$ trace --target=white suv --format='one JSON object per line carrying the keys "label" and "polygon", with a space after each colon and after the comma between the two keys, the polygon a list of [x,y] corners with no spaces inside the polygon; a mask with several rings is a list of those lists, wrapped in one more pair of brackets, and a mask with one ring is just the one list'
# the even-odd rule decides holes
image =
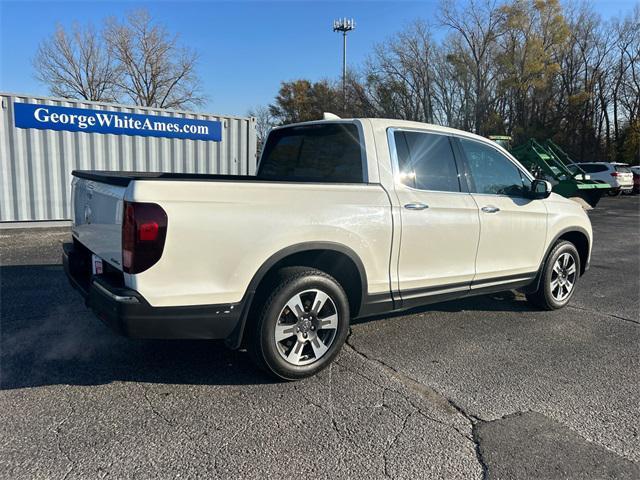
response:
{"label": "white suv", "polygon": [[605,182],[612,186],[611,194],[616,195],[623,193],[631,193],[633,186],[633,175],[628,165],[623,163],[595,162],[579,163],[579,167],[589,174],[592,180],[600,180]]}

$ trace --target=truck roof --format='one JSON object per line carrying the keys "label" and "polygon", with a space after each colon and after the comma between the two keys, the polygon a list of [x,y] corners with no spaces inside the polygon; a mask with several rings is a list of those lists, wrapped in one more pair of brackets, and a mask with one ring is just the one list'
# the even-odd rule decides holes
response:
{"label": "truck roof", "polygon": [[[181,180],[204,181],[245,181],[264,182],[273,181],[260,178],[256,176],[219,174],[148,172],[78,170],[73,170],[72,175],[76,177],[126,187],[133,180]],[[339,119],[327,119],[289,124],[276,127],[273,130],[311,125],[322,124],[357,123],[363,124],[368,122],[375,129],[382,129],[393,128],[415,130],[423,130],[469,138],[486,143],[499,150],[509,157],[514,158],[509,152],[499,145],[487,138],[465,131],[433,124],[405,120],[376,118],[341,118]]]}
{"label": "truck roof", "polygon": [[439,125],[421,122],[405,120],[384,118],[361,117],[361,118],[322,119],[283,125],[273,128],[278,129],[308,125],[321,124],[346,123],[359,122],[370,122],[374,128],[399,128],[427,130],[471,138],[488,142],[488,138],[462,130]]}

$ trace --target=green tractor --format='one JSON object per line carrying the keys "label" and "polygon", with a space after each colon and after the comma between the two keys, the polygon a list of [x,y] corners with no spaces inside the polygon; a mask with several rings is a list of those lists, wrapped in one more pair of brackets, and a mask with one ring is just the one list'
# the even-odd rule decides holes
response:
{"label": "green tractor", "polygon": [[580,198],[588,203],[591,207],[595,207],[602,196],[610,191],[610,185],[602,181],[591,180],[588,174],[575,163],[570,158],[560,147],[550,140],[546,141],[544,145],[532,138],[525,143],[514,148],[511,144],[511,136],[489,136],[489,138],[507,150],[537,178],[550,181],[553,186],[553,191],[567,198]]}

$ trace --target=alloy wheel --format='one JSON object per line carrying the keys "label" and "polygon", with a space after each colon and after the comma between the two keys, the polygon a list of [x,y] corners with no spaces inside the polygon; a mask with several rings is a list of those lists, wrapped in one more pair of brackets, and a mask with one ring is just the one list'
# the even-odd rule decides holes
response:
{"label": "alloy wheel", "polygon": [[572,254],[565,252],[560,255],[555,261],[551,277],[550,288],[552,297],[558,302],[563,302],[569,297],[574,287],[577,275],[576,260]]}
{"label": "alloy wheel", "polygon": [[300,366],[310,364],[320,359],[326,354],[336,337],[339,321],[339,317],[335,302],[326,292],[318,289],[309,289],[296,294],[289,299],[279,315],[275,329],[274,338],[278,352],[284,360],[293,365]]}

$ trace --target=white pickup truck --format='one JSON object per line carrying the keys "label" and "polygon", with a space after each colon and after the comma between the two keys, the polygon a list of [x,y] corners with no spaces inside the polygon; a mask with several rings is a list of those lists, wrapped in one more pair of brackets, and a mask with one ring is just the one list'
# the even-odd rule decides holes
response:
{"label": "white pickup truck", "polygon": [[313,375],[332,361],[347,338],[350,319],[406,309],[444,300],[520,288],[532,303],[547,310],[563,307],[574,293],[578,279],[588,269],[592,242],[591,223],[580,205],[551,192],[548,182],[536,180],[504,149],[483,137],[452,129],[400,120],[356,119],[309,122],[277,128],[270,133],[255,176],[83,171],[73,171],[73,242],[64,246],[63,262],[71,282],[85,295],[87,305],[107,324],[126,336],[150,338],[224,339],[231,348],[247,347],[254,359],[270,373],[287,380]]}

